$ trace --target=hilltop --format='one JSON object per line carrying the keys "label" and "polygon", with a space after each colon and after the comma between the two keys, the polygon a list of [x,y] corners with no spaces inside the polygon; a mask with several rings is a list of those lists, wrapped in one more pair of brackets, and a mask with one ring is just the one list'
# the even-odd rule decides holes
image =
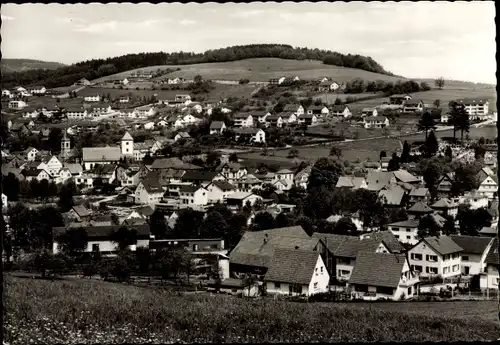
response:
{"label": "hilltop", "polygon": [[2,73],[22,72],[39,69],[46,70],[53,70],[67,66],[58,62],[50,62],[38,60],[28,59],[8,59],[2,58],[0,64]]}
{"label": "hilltop", "polygon": [[154,72],[158,70],[163,70],[179,68],[181,69],[168,74],[168,78],[179,77],[187,79],[193,79],[197,75],[201,75],[204,79],[217,80],[230,80],[237,81],[243,78],[247,78],[252,82],[267,82],[269,79],[284,76],[297,76],[301,79],[316,79],[322,77],[330,77],[338,82],[346,82],[356,78],[361,78],[368,81],[382,80],[386,81],[395,82],[398,80],[404,80],[406,78],[387,75],[354,68],[342,67],[324,64],[323,62],[316,60],[293,60],[277,58],[253,58],[244,60],[224,62],[181,65],[160,65],[126,71],[97,79],[93,82],[98,82],[129,77],[131,73],[140,71],[143,72]]}

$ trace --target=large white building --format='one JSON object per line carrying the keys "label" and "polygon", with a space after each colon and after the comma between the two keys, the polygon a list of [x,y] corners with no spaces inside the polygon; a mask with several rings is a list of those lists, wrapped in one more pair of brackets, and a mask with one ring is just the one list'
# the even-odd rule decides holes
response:
{"label": "large white building", "polygon": [[484,120],[488,116],[489,110],[489,100],[485,99],[457,99],[456,103],[464,105],[466,111],[469,115],[470,119],[475,119]]}

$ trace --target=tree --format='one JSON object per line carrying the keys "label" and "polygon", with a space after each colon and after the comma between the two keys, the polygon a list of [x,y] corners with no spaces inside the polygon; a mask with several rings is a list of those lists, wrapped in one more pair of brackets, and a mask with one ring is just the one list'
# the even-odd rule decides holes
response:
{"label": "tree", "polygon": [[229,162],[232,162],[237,163],[238,161],[238,157],[236,153],[231,153],[229,156]]}
{"label": "tree", "polygon": [[418,124],[418,128],[420,131],[424,130],[425,132],[425,138],[427,139],[429,129],[431,129],[435,128],[435,122],[430,112],[427,111],[423,113],[421,118]]}
{"label": "tree", "polygon": [[477,168],[473,165],[459,165],[455,170],[454,180],[452,182],[451,189],[450,193],[454,196],[459,196],[468,191],[470,191],[479,188],[479,183],[477,175]]}
{"label": "tree", "polygon": [[74,228],[71,228],[56,237],[60,250],[74,257],[77,253],[81,253],[86,249],[88,242],[88,234],[86,228],[82,227],[78,227]]}
{"label": "tree", "polygon": [[266,230],[276,228],[276,222],[273,216],[268,212],[260,212],[255,215],[255,216],[253,220],[253,225],[252,230],[257,231]]}
{"label": "tree", "polygon": [[446,147],[445,154],[445,158],[446,156],[449,161],[452,161],[453,157],[453,155],[451,147],[449,145]]}
{"label": "tree", "polygon": [[330,148],[329,156],[337,157],[339,160],[342,156],[342,151],[339,147],[335,146],[332,146],[331,150]]}
{"label": "tree", "polygon": [[58,205],[61,210],[61,212],[66,212],[70,210],[74,205],[73,196],[75,195],[76,191],[76,187],[72,181],[70,181],[66,183],[60,188],[59,196]]}
{"label": "tree", "polygon": [[110,237],[111,241],[117,245],[119,251],[125,251],[128,247],[137,243],[137,238],[138,234],[136,229],[125,227],[127,226],[122,226],[113,232]]}
{"label": "tree", "polygon": [[488,227],[491,226],[492,217],[486,208],[481,208],[473,210],[468,206],[461,205],[458,210],[457,219],[459,223],[460,233],[462,235],[474,236],[478,236],[479,231],[484,227]]}
{"label": "tree", "polygon": [[294,148],[290,149],[290,150],[288,154],[288,158],[295,158],[299,156],[299,152],[297,148]]}
{"label": "tree", "polygon": [[389,217],[381,199],[376,192],[365,189],[358,189],[346,196],[346,203],[349,205],[347,209],[352,212],[359,212],[360,217],[363,221],[363,225],[366,227],[379,227],[387,223]]}
{"label": "tree", "polygon": [[439,161],[434,160],[429,163],[423,173],[423,177],[425,184],[426,188],[428,188],[431,192],[431,194],[433,194],[437,185],[441,178],[443,174],[443,167],[439,162]]}
{"label": "tree", "polygon": [[382,159],[383,158],[387,157],[387,155],[386,151],[381,151],[380,153],[380,157],[379,157],[381,161]]}
{"label": "tree", "polygon": [[387,170],[390,171],[395,171],[399,170],[400,166],[400,160],[397,154],[394,152],[390,161],[389,161]]}
{"label": "tree", "polygon": [[434,131],[431,131],[429,135],[426,139],[424,146],[427,157],[431,157],[435,155],[436,155],[437,151],[438,151],[439,145],[436,137]]}
{"label": "tree", "polygon": [[180,238],[200,238],[201,233],[200,232],[201,226],[203,221],[204,213],[199,211],[196,211],[190,208],[180,211],[173,230],[173,236]]}
{"label": "tree", "polygon": [[220,153],[219,153],[215,151],[210,151],[207,155],[206,160],[206,164],[209,168],[213,168],[217,167],[220,163],[220,157],[221,157]]}
{"label": "tree", "polygon": [[358,234],[357,228],[355,224],[352,221],[350,217],[342,217],[337,221],[333,227],[333,233],[335,234],[344,235],[348,235],[357,236]]}
{"label": "tree", "polygon": [[149,218],[148,221],[150,228],[151,234],[155,236],[155,239],[161,239],[165,238],[168,229],[167,224],[165,217],[165,215],[161,210],[157,209],[156,208]]}
{"label": "tree", "polygon": [[437,236],[438,236],[439,238],[441,229],[436,221],[432,215],[427,215],[421,218],[420,218],[418,227],[417,236],[421,239],[428,237]]}
{"label": "tree", "polygon": [[445,216],[446,220],[443,226],[443,232],[445,236],[453,235],[457,233],[457,230],[455,226],[455,220],[450,216]]}
{"label": "tree", "polygon": [[49,183],[47,179],[42,179],[44,180],[40,181],[38,188],[38,198],[39,196],[42,201],[48,200],[47,199],[49,195]]}
{"label": "tree", "polygon": [[457,130],[461,130],[461,139],[463,142],[464,131],[468,133],[469,133],[470,126],[470,122],[468,113],[465,111],[460,111],[457,115],[454,120],[454,125],[456,125]]}
{"label": "tree", "polygon": [[425,82],[421,82],[420,85],[421,92],[422,91],[429,91],[431,89],[429,85]]}
{"label": "tree", "polygon": [[449,104],[450,111],[450,115],[448,123],[453,126],[454,133],[453,138],[456,139],[456,130],[462,130],[462,141],[463,139],[463,131],[468,132],[470,127],[469,116],[465,108],[465,104],[454,102],[456,101],[451,101]]}
{"label": "tree", "polygon": [[13,173],[10,173],[2,179],[2,191],[7,197],[9,202],[10,201],[15,201],[19,200],[20,187],[20,183],[19,181]]}
{"label": "tree", "polygon": [[287,227],[292,225],[292,221],[288,215],[284,213],[279,213],[276,218],[276,222],[275,226],[278,228]]}
{"label": "tree", "polygon": [[29,183],[29,193],[30,197],[34,198],[38,198],[40,195],[40,187],[39,189],[40,182],[36,179],[32,179]]}
{"label": "tree", "polygon": [[322,186],[326,186],[329,188],[333,188],[337,184],[338,178],[344,174],[344,165],[338,160],[323,157],[317,160],[313,166],[309,177],[307,189],[310,190],[314,188]]}
{"label": "tree", "polygon": [[438,87],[440,89],[444,88],[445,82],[444,78],[440,77],[441,78],[436,79],[434,82],[437,88]]}
{"label": "tree", "polygon": [[409,159],[410,153],[410,146],[406,140],[405,139],[403,146],[402,155],[401,153],[400,161],[403,163],[407,163]]}
{"label": "tree", "polygon": [[440,106],[441,102],[439,99],[436,99],[433,103],[433,105],[437,108],[441,107]]}

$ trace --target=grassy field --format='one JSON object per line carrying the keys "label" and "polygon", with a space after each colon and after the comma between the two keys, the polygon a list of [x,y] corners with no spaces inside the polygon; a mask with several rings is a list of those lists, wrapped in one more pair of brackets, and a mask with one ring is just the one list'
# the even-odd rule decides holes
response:
{"label": "grassy field", "polygon": [[497,339],[500,328],[494,318],[495,302],[464,302],[444,303],[440,302],[356,304],[296,303],[266,299],[249,300],[232,297],[202,294],[182,295],[166,291],[93,281],[76,280],[72,281],[47,281],[5,277],[4,314],[4,341],[9,344],[46,343],[114,343],[131,342],[154,343],[189,342],[234,342],[238,343],[257,342],[303,342],[324,341],[329,342],[398,341],[489,341]]}
{"label": "grassy field", "polygon": [[196,75],[200,75],[205,79],[228,80],[238,80],[242,78],[247,78],[251,81],[260,82],[267,82],[269,79],[279,77],[284,75],[297,76],[302,79],[316,79],[325,76],[330,77],[339,82],[346,82],[358,77],[367,80],[377,80],[396,81],[404,78],[398,78],[356,69],[325,65],[320,61],[315,61],[303,60],[303,61],[274,58],[257,58],[238,61],[215,63],[209,63],[189,65],[183,65],[153,66],[129,71],[105,77],[95,80],[97,82],[106,80],[124,78],[130,75],[134,71],[155,71],[158,69],[177,68],[178,66],[181,70],[168,74],[168,78],[175,77],[182,77],[186,79],[193,79]]}
{"label": "grassy field", "polygon": [[[470,128],[469,133],[464,132],[464,138],[468,133],[469,138],[474,139],[478,139],[482,137],[489,139],[494,139],[497,135],[497,128],[494,124],[490,126],[486,126],[477,128]],[[425,135],[426,134],[422,133],[401,137],[401,140],[416,141],[420,141],[425,140]],[[447,130],[443,131],[439,131],[435,133],[437,138],[448,137],[453,137],[453,130]],[[455,137],[460,138],[461,134],[458,130]]]}

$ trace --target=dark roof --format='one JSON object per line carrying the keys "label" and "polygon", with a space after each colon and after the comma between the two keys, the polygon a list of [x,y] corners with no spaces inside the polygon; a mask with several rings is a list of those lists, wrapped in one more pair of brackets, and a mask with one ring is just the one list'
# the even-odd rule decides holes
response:
{"label": "dark roof", "polygon": [[210,129],[220,129],[225,125],[223,121],[213,121],[210,126]]}
{"label": "dark roof", "polygon": [[83,217],[92,215],[92,212],[85,207],[86,206],[80,205],[74,205],[72,209],[79,217]]}
{"label": "dark roof", "polygon": [[301,105],[290,104],[288,104],[284,106],[283,109],[284,112],[292,112],[297,111],[300,106]]}
{"label": "dark roof", "polygon": [[467,236],[451,235],[451,239],[459,246],[464,249],[463,253],[472,254],[477,254],[482,255],[489,245],[493,239],[488,237],[471,236]]}
{"label": "dark roof", "polygon": [[42,169],[32,168],[27,168],[29,169],[25,169],[21,172],[24,176],[28,177],[35,177],[39,175],[41,171],[43,171]]}
{"label": "dark roof", "polygon": [[395,288],[398,286],[406,259],[406,255],[396,254],[382,254],[362,251],[358,253],[354,267],[349,280],[349,284],[358,284],[374,286],[389,287]]}
{"label": "dark roof", "polygon": [[[88,238],[104,238],[109,237],[117,230],[122,226],[118,225],[112,225],[110,226],[82,226],[83,229],[84,227],[87,231]],[[140,224],[138,225],[128,227],[134,229],[137,231],[139,237],[149,237],[150,233],[149,224]],[[73,229],[75,228],[63,227],[56,227],[53,229],[54,237],[58,236],[65,232],[69,229]]]}
{"label": "dark roof", "polygon": [[189,170],[191,171],[186,171],[186,173],[182,176],[182,180],[191,180],[208,181],[212,181],[218,174],[218,172],[203,170]]}
{"label": "dark roof", "polygon": [[270,262],[268,270],[265,276],[264,280],[278,282],[302,284],[309,284],[313,277],[316,265],[320,256],[319,252],[292,249],[276,248],[273,256]]}
{"label": "dark roof", "polygon": [[331,106],[331,108],[332,112],[342,112],[346,109],[345,108],[351,109],[346,105],[335,105]]}
{"label": "dark roof", "polygon": [[417,219],[409,219],[402,221],[388,224],[391,226],[402,227],[418,227],[419,223],[419,220]]}
{"label": "dark roof", "polygon": [[335,252],[333,252],[334,256],[343,257],[355,258],[360,251],[368,251],[374,253],[379,246],[383,241],[378,238],[369,238],[361,240],[357,237],[354,237],[342,242],[337,248]]}
{"label": "dark roof", "polygon": [[220,189],[224,191],[230,190],[234,190],[235,188],[233,185],[226,181],[214,181],[213,184],[214,185],[218,187]]}
{"label": "dark roof", "polygon": [[340,245],[342,243],[345,241],[354,240],[359,240],[358,237],[345,235],[341,235],[326,233],[322,233],[316,232],[312,234],[312,237],[315,238],[321,239],[332,253],[336,253],[337,249]]}
{"label": "dark roof", "polygon": [[492,264],[498,266],[499,264],[498,245],[498,238],[496,237],[495,236],[494,241],[486,257],[485,262],[487,264]]}
{"label": "dark roof", "polygon": [[152,215],[154,211],[150,206],[140,206],[142,207],[134,208],[133,210],[144,216],[148,217]]}
{"label": "dark roof", "polygon": [[432,213],[433,211],[430,207],[422,202],[418,201],[420,202],[415,203],[412,207],[408,209],[408,212],[413,213]]}
{"label": "dark roof", "polygon": [[144,179],[144,180],[140,182],[142,183],[148,193],[163,193],[163,189],[159,181],[154,179]]}
{"label": "dark roof", "polygon": [[245,112],[241,113],[242,112],[234,114],[234,118],[245,119],[249,118],[248,117],[248,116],[252,116],[252,114],[250,113]]}
{"label": "dark roof", "polygon": [[384,231],[372,232],[365,235],[365,240],[368,239],[373,239],[384,243],[391,253],[399,253],[403,251],[404,251],[404,247],[402,245],[394,235],[392,231],[386,230],[388,231]]}
{"label": "dark roof", "polygon": [[441,236],[439,237],[428,237],[423,239],[429,246],[437,252],[442,255],[463,251],[463,248],[454,242],[450,237],[446,236]]}
{"label": "dark roof", "polygon": [[179,188],[179,192],[188,193],[193,193],[197,191],[197,190],[201,188],[201,187],[190,185],[183,185]]}
{"label": "dark roof", "polygon": [[159,158],[154,161],[151,167],[151,169],[167,169],[188,170],[192,170],[201,169],[201,167],[192,164],[186,163],[185,163],[181,160],[179,158],[173,157],[175,158]]}

